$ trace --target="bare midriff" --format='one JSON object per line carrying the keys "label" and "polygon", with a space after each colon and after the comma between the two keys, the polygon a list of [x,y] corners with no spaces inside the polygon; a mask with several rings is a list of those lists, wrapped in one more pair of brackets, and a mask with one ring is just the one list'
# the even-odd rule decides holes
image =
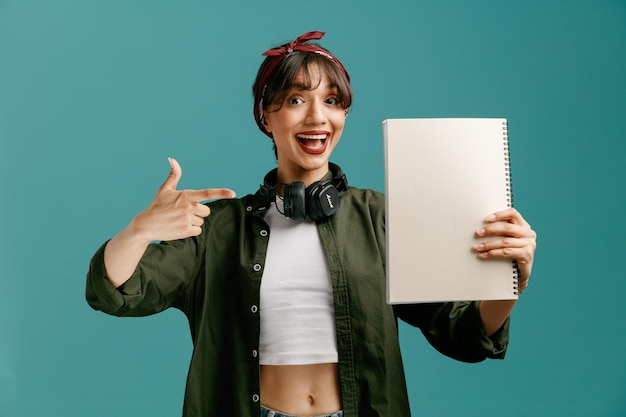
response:
{"label": "bare midriff", "polygon": [[336,412],[342,408],[341,395],[339,386],[338,367],[337,363],[325,363],[321,364],[299,365],[262,365],[260,371],[260,392],[261,402],[264,406],[286,414],[302,416],[316,416]]}

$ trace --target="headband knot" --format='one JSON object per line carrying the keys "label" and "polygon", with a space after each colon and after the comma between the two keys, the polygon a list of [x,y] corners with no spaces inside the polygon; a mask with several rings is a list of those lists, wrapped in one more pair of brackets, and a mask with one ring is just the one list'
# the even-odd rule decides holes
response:
{"label": "headband knot", "polygon": [[282,56],[287,55],[296,51],[310,52],[319,53],[320,48],[314,45],[308,45],[304,43],[310,40],[320,40],[325,34],[325,32],[314,31],[308,32],[298,37],[295,41],[291,41],[284,45],[271,48],[262,54],[264,56]]}

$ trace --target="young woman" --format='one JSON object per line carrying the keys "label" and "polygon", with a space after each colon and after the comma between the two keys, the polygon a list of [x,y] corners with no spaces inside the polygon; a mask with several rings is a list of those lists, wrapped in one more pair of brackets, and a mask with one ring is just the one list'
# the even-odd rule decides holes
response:
{"label": "young woman", "polygon": [[[188,317],[194,347],[188,375],[183,416],[375,416],[398,417],[410,415],[397,335],[397,318],[418,327],[437,350],[453,358],[469,362],[504,357],[508,342],[508,318],[515,301],[493,301],[390,306],[385,303],[385,237],[384,196],[378,192],[350,187],[340,168],[328,161],[340,139],[352,98],[349,75],[339,61],[327,50],[309,41],[322,38],[322,32],[310,32],[287,44],[269,50],[253,84],[254,116],[261,131],[273,139],[278,166],[266,176],[258,192],[238,199],[228,189],[176,190],[182,171],[177,161],[170,159],[171,172],[151,204],[94,255],[87,278],[87,299],[92,307],[117,316],[139,316],[157,313],[170,307],[180,308]],[[535,233],[516,210],[509,209],[491,215],[476,235],[493,237],[474,248],[482,258],[514,258],[520,267],[520,288],[526,288],[535,250]]]}

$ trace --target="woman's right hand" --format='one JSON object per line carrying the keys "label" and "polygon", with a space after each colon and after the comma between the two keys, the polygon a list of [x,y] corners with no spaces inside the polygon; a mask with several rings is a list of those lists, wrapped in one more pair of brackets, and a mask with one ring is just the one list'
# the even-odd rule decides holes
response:
{"label": "woman's right hand", "polygon": [[176,188],[182,175],[181,167],[176,160],[170,158],[171,171],[168,177],[159,189],[154,199],[145,211],[140,213],[121,231],[107,243],[104,253],[104,260],[108,278],[116,288],[128,280],[136,268],[151,241],[164,241],[180,239],[199,235],[202,231],[202,226],[205,218],[210,214],[210,209],[206,206],[199,203],[202,201],[223,198],[233,198],[236,194],[230,189],[178,190]]}
{"label": "woman's right hand", "polygon": [[204,220],[210,213],[210,208],[200,203],[203,201],[224,198],[232,198],[236,196],[232,190],[223,188],[214,188],[199,190],[177,190],[177,186],[182,176],[182,170],[178,162],[174,158],[169,158],[171,170],[169,175],[158,191],[151,204],[134,218],[130,225],[136,237],[146,242],[175,240],[200,235]]}

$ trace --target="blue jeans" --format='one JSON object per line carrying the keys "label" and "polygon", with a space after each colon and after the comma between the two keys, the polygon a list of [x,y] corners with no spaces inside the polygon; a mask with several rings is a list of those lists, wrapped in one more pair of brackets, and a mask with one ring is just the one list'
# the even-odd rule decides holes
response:
{"label": "blue jeans", "polygon": [[[299,416],[295,416],[278,412],[274,410],[269,409],[263,406],[261,406],[261,410],[262,412],[261,416],[264,417],[297,417]],[[318,417],[343,417],[343,411],[339,411],[332,413],[319,416],[315,416]]]}

